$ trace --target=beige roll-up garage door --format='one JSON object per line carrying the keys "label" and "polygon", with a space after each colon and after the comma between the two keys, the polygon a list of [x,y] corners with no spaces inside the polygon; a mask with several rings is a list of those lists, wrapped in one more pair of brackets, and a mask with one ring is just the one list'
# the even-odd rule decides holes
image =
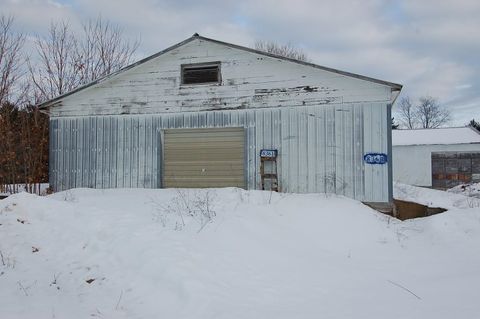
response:
{"label": "beige roll-up garage door", "polygon": [[213,128],[211,129],[176,129],[166,130],[164,134],[164,187],[191,188],[218,187],[236,187],[245,188],[245,172],[244,168],[245,138],[244,128]]}

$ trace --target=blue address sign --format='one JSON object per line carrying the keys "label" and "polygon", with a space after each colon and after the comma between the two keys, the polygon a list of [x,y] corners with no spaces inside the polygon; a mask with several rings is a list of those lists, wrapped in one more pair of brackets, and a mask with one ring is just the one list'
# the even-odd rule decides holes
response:
{"label": "blue address sign", "polygon": [[369,164],[386,164],[388,160],[388,158],[386,154],[382,153],[368,153],[364,155],[364,161]]}
{"label": "blue address sign", "polygon": [[278,154],[278,151],[275,149],[262,149],[260,152],[260,157],[269,158],[276,158]]}

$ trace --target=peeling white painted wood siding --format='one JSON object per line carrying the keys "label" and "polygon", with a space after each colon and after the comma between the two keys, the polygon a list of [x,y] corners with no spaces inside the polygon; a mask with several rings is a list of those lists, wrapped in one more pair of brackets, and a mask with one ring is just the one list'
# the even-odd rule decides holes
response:
{"label": "peeling white painted wood siding", "polygon": [[388,165],[371,165],[363,163],[363,155],[368,152],[388,153],[387,132],[390,122],[387,102],[370,102],[317,106],[308,106],[200,112],[189,112],[170,114],[69,117],[51,119],[51,137],[50,182],[56,191],[77,187],[112,188],[123,187],[135,187],[156,188],[162,186],[162,131],[166,129],[182,128],[244,127],[246,131],[246,162],[247,188],[260,189],[259,162],[259,151],[263,148],[279,149],[278,169],[280,190],[287,192],[332,192],[368,202],[389,202],[389,183]]}
{"label": "peeling white painted wood siding", "polygon": [[[327,71],[288,61],[274,58],[200,39],[196,39],[186,44],[77,93],[64,98],[50,110],[52,117],[160,113],[174,113],[206,110],[309,106],[366,102],[390,102],[392,89],[388,86]],[[221,73],[222,81],[220,85],[180,85],[181,64],[221,61]]]}

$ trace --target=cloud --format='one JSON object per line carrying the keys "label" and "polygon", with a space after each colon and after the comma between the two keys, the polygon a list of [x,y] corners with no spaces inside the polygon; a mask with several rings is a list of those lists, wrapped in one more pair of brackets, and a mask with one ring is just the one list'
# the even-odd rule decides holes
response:
{"label": "cloud", "polygon": [[13,16],[15,19],[15,25],[19,31],[31,34],[39,34],[46,33],[51,22],[60,21],[67,21],[75,27],[80,26],[80,19],[71,6],[66,4],[50,0],[0,0],[0,6],[2,9],[2,13]]}
{"label": "cloud", "polygon": [[122,0],[0,0],[2,11],[15,15],[18,23],[28,32],[46,30],[50,21],[64,19],[78,27],[85,19],[101,16],[123,27],[126,35],[132,38],[141,38],[138,58],[157,52],[190,36],[196,31],[205,36],[250,47],[258,39],[272,40],[283,43],[290,42],[306,51],[315,63],[400,83],[404,85],[404,95],[410,95],[414,98],[423,95],[434,95],[455,113],[455,125],[472,117],[480,118],[480,61],[478,54],[480,47],[480,2],[476,0],[402,0],[340,0],[332,1],[298,0],[294,2],[285,0],[245,1],[141,0],[134,1]]}

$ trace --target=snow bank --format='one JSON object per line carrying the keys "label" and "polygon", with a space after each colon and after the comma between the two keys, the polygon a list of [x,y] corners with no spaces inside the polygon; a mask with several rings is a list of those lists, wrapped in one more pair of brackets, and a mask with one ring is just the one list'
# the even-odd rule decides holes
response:
{"label": "snow bank", "polygon": [[480,199],[471,197],[455,192],[447,192],[440,190],[418,187],[400,183],[394,183],[394,198],[396,199],[414,202],[431,207],[440,207],[452,210],[470,208],[480,208]]}
{"label": "snow bank", "polygon": [[451,193],[459,194],[471,197],[480,198],[480,183],[469,183],[471,184],[466,184],[458,185],[448,190],[447,191]]}
{"label": "snow bank", "polygon": [[432,217],[401,222],[372,210],[357,201],[337,196],[284,194],[228,188],[209,190],[99,190],[79,189],[43,197],[22,193],[0,201],[0,308],[0,318],[342,318],[474,318],[480,311],[478,288],[480,283],[480,211],[475,208],[457,209]]}

